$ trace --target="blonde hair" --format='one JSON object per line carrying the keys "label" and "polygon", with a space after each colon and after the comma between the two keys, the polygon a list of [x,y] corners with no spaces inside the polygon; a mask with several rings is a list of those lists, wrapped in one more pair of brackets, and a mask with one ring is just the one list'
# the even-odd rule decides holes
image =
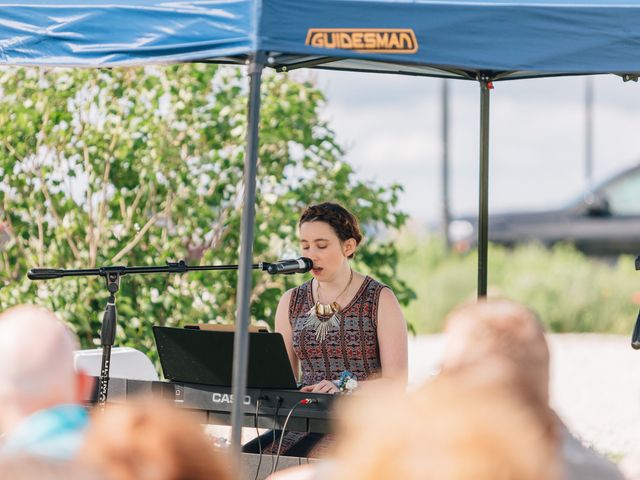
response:
{"label": "blonde hair", "polygon": [[61,460],[40,455],[20,454],[16,455],[7,455],[0,457],[0,480],[57,480],[61,479],[68,480],[107,480],[101,472],[87,467],[76,464],[68,460]]}
{"label": "blonde hair", "polygon": [[121,480],[229,480],[233,478],[224,455],[212,446],[205,436],[201,426],[189,415],[168,404],[142,399],[137,402],[122,405],[110,404],[103,413],[95,412],[84,444],[78,456],[79,464],[93,466],[105,472],[108,479]]}
{"label": "blonde hair", "polygon": [[542,324],[534,312],[519,303],[504,299],[488,299],[463,304],[452,311],[445,320],[446,345],[442,365],[442,370],[452,370],[477,364],[495,357],[511,363],[518,373],[519,382],[539,395],[543,401],[548,402],[549,366],[549,351]]}
{"label": "blonde hair", "polygon": [[503,363],[489,363],[483,368],[474,368],[443,374],[425,386],[403,398],[380,395],[375,402],[355,402],[346,409],[337,452],[336,472],[338,480],[383,480],[394,478],[406,480],[556,480],[560,478],[560,462],[558,456],[558,438],[552,413],[537,397],[525,395],[514,383],[514,374],[510,366]]}

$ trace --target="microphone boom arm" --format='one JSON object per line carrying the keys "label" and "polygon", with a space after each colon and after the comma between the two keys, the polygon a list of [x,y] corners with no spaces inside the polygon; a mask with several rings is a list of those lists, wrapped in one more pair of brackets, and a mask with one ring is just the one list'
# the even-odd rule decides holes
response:
{"label": "microphone boom arm", "polygon": [[[135,266],[131,267],[123,266],[111,266],[89,269],[68,269],[34,268],[29,270],[27,274],[28,278],[32,280],[45,280],[73,276],[106,276],[114,273],[120,276],[130,274],[174,273],[186,273],[190,271],[227,270],[237,270],[239,266],[234,264],[226,265],[188,266],[183,259],[177,262],[167,262],[167,266]],[[260,263],[251,265],[251,269],[260,270],[267,270],[272,263],[261,262]]]}

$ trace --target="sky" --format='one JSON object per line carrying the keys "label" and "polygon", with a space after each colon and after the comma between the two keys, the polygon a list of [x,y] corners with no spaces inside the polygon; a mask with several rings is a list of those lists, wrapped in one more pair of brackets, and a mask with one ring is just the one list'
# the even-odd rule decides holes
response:
{"label": "sky", "polygon": [[[433,225],[438,222],[441,202],[440,174],[442,153],[442,80],[407,76],[323,71],[308,71],[299,75],[313,79],[329,100],[323,113],[346,152],[345,160],[355,167],[358,175],[381,184],[396,182],[405,187],[399,207],[420,223]],[[585,77],[498,81],[491,95],[489,212],[544,209],[562,206],[586,190],[588,184],[585,168]],[[640,84],[622,81],[618,76],[593,76],[593,142],[594,182],[601,181],[617,171],[640,161]],[[479,85],[475,82],[449,79],[450,105],[449,150],[450,162],[450,201],[453,215],[477,214],[478,194],[479,122]]]}

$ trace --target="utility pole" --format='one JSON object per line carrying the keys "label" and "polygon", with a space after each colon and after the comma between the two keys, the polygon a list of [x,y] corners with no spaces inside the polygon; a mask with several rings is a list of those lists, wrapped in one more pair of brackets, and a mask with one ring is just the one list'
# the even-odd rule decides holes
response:
{"label": "utility pole", "polygon": [[449,249],[451,245],[449,234],[450,215],[449,194],[449,80],[443,78],[441,95],[442,101],[442,152],[441,175],[441,215],[442,235],[446,248]]}
{"label": "utility pole", "polygon": [[594,95],[593,90],[593,77],[587,75],[585,85],[585,177],[588,191],[591,191],[593,187],[593,99]]}

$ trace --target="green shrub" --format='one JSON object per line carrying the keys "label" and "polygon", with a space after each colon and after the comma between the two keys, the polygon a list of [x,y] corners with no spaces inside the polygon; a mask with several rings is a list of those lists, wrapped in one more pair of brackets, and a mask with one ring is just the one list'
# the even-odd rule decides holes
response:
{"label": "green shrub", "polygon": [[[633,257],[622,256],[613,264],[588,258],[568,245],[559,245],[550,250],[538,245],[532,244],[509,249],[490,244],[489,256],[488,294],[504,296],[521,302],[534,309],[552,332],[585,332],[630,333],[638,308],[632,299],[640,290],[640,272],[635,271]],[[464,255],[446,251],[441,242],[433,238],[420,239],[405,235],[399,243],[400,249],[398,274],[416,291],[417,299],[404,309],[408,322],[420,333],[439,332],[447,313],[460,302],[475,298],[477,285],[477,251]]]}

